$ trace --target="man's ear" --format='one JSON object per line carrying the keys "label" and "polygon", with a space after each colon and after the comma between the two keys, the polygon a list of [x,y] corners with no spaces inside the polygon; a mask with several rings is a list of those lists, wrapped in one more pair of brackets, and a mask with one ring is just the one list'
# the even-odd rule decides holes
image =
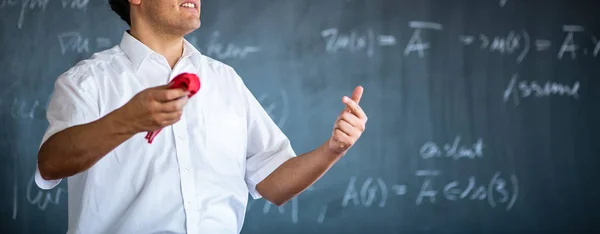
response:
{"label": "man's ear", "polygon": [[141,0],[129,0],[130,3],[134,5],[139,5],[141,2]]}

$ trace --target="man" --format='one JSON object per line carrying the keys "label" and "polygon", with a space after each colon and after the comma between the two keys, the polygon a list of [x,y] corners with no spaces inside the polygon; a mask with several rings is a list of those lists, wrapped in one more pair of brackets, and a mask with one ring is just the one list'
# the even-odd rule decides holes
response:
{"label": "man", "polygon": [[[367,118],[358,103],[364,90],[358,86],[351,98],[343,97],[344,109],[334,124],[331,138],[313,151],[297,156],[287,138],[274,123],[231,67],[200,54],[184,37],[200,27],[200,2],[196,0],[109,0],[112,9],[130,25],[130,30],[124,32],[120,45],[95,54],[89,59],[80,62],[56,80],[47,115],[50,125],[43,137],[38,156],[36,183],[41,189],[51,189],[68,176],[69,208],[68,233],[239,233],[243,224],[248,194],[256,199],[262,197],[277,205],[282,205],[318,180],[357,140],[364,130]],[[201,80],[201,90],[191,98],[187,98],[187,92],[180,89],[168,89],[166,84],[177,75],[184,72],[197,74]],[[145,138],[146,132],[163,129],[150,145]]]}

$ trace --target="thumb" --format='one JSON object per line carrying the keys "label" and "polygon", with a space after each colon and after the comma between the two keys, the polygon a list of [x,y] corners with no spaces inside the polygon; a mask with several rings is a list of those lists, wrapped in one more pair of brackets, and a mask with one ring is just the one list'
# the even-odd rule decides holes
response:
{"label": "thumb", "polygon": [[156,86],[153,88],[160,90],[169,89],[170,85],[171,84],[164,84],[162,85]]}

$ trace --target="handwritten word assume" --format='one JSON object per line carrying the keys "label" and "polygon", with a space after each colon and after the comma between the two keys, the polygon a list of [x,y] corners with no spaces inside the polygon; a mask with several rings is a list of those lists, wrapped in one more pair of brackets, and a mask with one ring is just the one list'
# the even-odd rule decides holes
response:
{"label": "handwritten word assume", "polygon": [[[45,11],[47,7],[50,0],[0,0],[0,9],[7,7],[12,7],[16,6],[20,4],[20,8],[19,17],[17,21],[17,27],[22,30],[23,27],[24,20],[27,16],[27,13],[38,9],[43,12]],[[87,7],[89,0],[60,0],[63,9],[70,9],[81,10]]]}
{"label": "handwritten word assume", "polygon": [[519,80],[519,74],[514,74],[510,80],[507,87],[504,91],[503,96],[503,100],[505,103],[512,99],[515,106],[520,105],[520,99],[527,98],[540,98],[553,96],[570,97],[574,99],[579,99],[580,81],[574,81],[572,85],[568,84],[562,84],[558,82],[548,81],[535,81]]}
{"label": "handwritten word assume", "polygon": [[[490,207],[495,208],[502,204],[505,204],[504,208],[508,211],[513,207],[517,199],[519,190],[518,179],[514,174],[509,175],[508,178],[502,178],[502,172],[497,172],[488,180],[482,179],[478,180],[475,176],[470,176],[465,180],[455,180],[447,181],[440,187],[435,188],[433,180],[443,173],[441,171],[433,170],[419,170],[414,174],[420,178],[424,178],[422,183],[416,194],[415,204],[418,206],[424,205],[427,200],[432,204],[438,203],[441,197],[444,201],[453,202],[461,200],[476,201],[484,201],[488,203]],[[352,176],[346,188],[341,205],[344,208],[350,205],[367,207],[375,207],[384,208],[389,199],[406,195],[410,192],[407,184],[394,184],[390,185],[385,182],[383,178],[374,178],[370,177],[366,178],[362,184],[357,184],[357,176]]]}

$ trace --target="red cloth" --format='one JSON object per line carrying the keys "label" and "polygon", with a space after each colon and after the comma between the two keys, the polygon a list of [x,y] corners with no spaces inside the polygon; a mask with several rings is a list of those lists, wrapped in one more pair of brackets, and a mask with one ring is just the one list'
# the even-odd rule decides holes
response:
{"label": "red cloth", "polygon": [[[187,96],[190,98],[200,90],[201,84],[199,79],[197,75],[190,73],[181,73],[174,78],[170,83],[169,89],[181,88],[191,93]],[[148,140],[148,143],[152,143],[157,134],[162,130],[160,129],[152,132],[148,132],[145,138]]]}

